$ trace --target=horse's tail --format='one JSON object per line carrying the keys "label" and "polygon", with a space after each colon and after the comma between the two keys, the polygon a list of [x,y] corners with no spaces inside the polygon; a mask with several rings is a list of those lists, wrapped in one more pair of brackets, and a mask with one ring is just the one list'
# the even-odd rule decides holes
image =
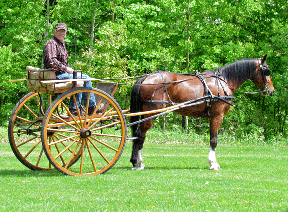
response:
{"label": "horse's tail", "polygon": [[[135,83],[132,89],[131,95],[130,110],[131,113],[135,113],[140,112],[141,107],[142,103],[141,105],[140,93],[140,89],[141,85],[146,78],[147,77],[143,77],[143,78],[138,79]],[[132,116],[130,119],[130,123],[132,123],[138,121],[139,121],[140,116]],[[131,126],[131,127],[133,134],[137,130],[138,126],[138,124],[135,124]]]}

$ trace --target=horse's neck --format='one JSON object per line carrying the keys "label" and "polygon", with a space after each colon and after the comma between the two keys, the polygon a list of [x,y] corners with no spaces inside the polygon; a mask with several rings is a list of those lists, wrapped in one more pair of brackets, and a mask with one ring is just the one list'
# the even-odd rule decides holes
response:
{"label": "horse's neck", "polygon": [[249,76],[243,77],[244,76],[237,78],[239,79],[232,78],[228,79],[228,78],[225,79],[227,83],[229,88],[232,92],[233,95],[240,87],[243,83],[252,78],[250,77],[252,76],[248,77]]}
{"label": "horse's neck", "polygon": [[243,83],[249,79],[247,79],[242,81],[237,81],[229,80],[227,83],[229,88],[232,92],[232,95],[236,92]]}

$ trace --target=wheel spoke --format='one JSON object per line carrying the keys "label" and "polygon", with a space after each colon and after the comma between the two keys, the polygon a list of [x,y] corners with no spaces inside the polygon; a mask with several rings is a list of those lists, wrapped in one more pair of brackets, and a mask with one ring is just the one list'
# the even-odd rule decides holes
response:
{"label": "wheel spoke", "polygon": [[16,146],[17,148],[35,139],[39,137],[37,136],[36,136],[32,138],[27,140],[28,141],[25,141],[21,143]]}
{"label": "wheel spoke", "polygon": [[[76,152],[81,142],[80,143],[81,139],[80,137],[79,141],[76,146],[68,161],[64,167],[64,168],[68,169],[67,168],[69,165],[71,161],[75,155]],[[55,158],[56,160],[56,157]]]}
{"label": "wheel spoke", "polygon": [[[64,167],[65,163],[65,162],[61,154],[60,158],[63,164]],[[57,144],[55,144],[56,149],[59,154],[60,152],[60,151]]]}
{"label": "wheel spoke", "polygon": [[91,140],[89,140],[90,142],[97,151],[107,163],[108,165],[109,162],[106,158],[101,152],[95,145]]}
{"label": "wheel spoke", "polygon": [[[59,140],[61,139],[59,137],[55,135],[56,134],[65,138],[67,138],[69,137],[62,134],[56,133],[53,135],[54,136]],[[62,145],[66,147],[67,147],[62,141],[61,143]],[[69,149],[71,148],[67,149],[72,153],[72,150]]]}
{"label": "wheel spoke", "polygon": [[104,136],[108,137],[121,138],[123,137],[119,135],[102,134],[97,133],[93,133],[90,135],[99,136],[103,136],[104,138]]}
{"label": "wheel spoke", "polygon": [[50,146],[51,146],[58,143],[62,143],[63,142],[72,139],[70,140],[75,141],[73,138],[79,137],[79,135],[74,135],[76,136],[67,137],[63,139],[56,141],[55,142],[53,137],[53,140],[54,142],[47,144]]}
{"label": "wheel spoke", "polygon": [[112,108],[105,113],[96,121],[90,126],[88,128],[89,130],[98,123],[102,120],[103,120],[104,117],[115,108]]}
{"label": "wheel spoke", "polygon": [[38,166],[43,153],[43,148],[42,148],[39,155],[36,165],[37,166]]}
{"label": "wheel spoke", "polygon": [[84,151],[84,147],[86,142],[85,143],[85,139],[80,139],[82,140],[81,153],[81,157],[80,170],[80,174],[82,174],[83,164]]}
{"label": "wheel spoke", "polygon": [[91,118],[90,118],[88,123],[87,123],[86,127],[89,127],[91,123],[92,119],[98,110],[102,102],[102,99],[104,98],[101,98],[98,103],[95,110],[94,109],[92,116],[91,114]]}
{"label": "wheel spoke", "polygon": [[24,157],[25,158],[29,156],[34,149],[38,146],[41,141],[40,139],[32,148]]}
{"label": "wheel spoke", "polygon": [[23,106],[36,118],[38,119],[38,117],[25,103]]}
{"label": "wheel spoke", "polygon": [[[89,142],[86,142],[87,146],[87,147],[91,161],[95,172],[97,171],[95,163],[93,159],[93,158],[89,144]],[[89,138],[87,138],[90,142],[91,142]]]}
{"label": "wheel spoke", "polygon": [[[63,149],[55,158],[56,159],[66,151],[67,151],[67,149],[73,145],[73,144],[77,142],[78,141],[73,140],[74,141],[69,144],[70,145],[65,146],[67,147]],[[77,143],[77,145],[78,145],[78,144]]]}
{"label": "wheel spoke", "polygon": [[57,129],[49,128],[49,131],[54,132],[70,133],[75,133],[73,134],[78,133],[80,132],[74,131],[76,130],[70,129],[65,130]]}
{"label": "wheel spoke", "polygon": [[[74,123],[76,123],[79,128],[81,128],[81,127],[78,123],[75,118],[71,113],[67,107],[62,101],[61,104],[65,109],[69,116],[73,119]],[[69,121],[68,123],[70,123]]]}
{"label": "wheel spoke", "polygon": [[71,124],[66,121],[60,117],[56,115],[52,114],[52,116],[58,119],[71,127],[79,131],[80,131],[80,130]]}
{"label": "wheel spoke", "polygon": [[83,124],[81,120],[81,115],[79,107],[77,103],[75,95],[73,95],[73,99],[75,104],[78,116],[80,121],[81,127],[83,127]]}
{"label": "wheel spoke", "polygon": [[90,93],[88,93],[86,102],[85,117],[84,125],[85,129],[87,126],[87,117],[89,110],[89,103]]}
{"label": "wheel spoke", "polygon": [[[18,124],[23,125],[30,124],[34,123],[34,121],[30,121],[26,119],[19,116],[16,116],[16,118],[22,121],[25,121],[21,123]],[[37,126],[40,126],[36,124],[34,124]]]}
{"label": "wheel spoke", "polygon": [[120,123],[120,121],[116,121],[118,122],[113,122],[113,123],[101,126],[97,128],[94,128],[92,131],[91,129],[92,132],[103,129],[109,127],[116,125]]}
{"label": "wheel spoke", "polygon": [[[92,139],[105,146],[115,151],[116,153],[118,150],[101,141],[96,138],[95,139],[92,135],[91,137]],[[92,143],[93,143],[90,139],[89,141]]]}
{"label": "wheel spoke", "polygon": [[[58,147],[57,142],[56,142],[54,137],[52,136],[51,136],[50,135],[49,140],[50,145],[52,142],[51,141],[51,137],[53,141],[55,143],[55,147],[58,153],[60,153],[60,151]],[[65,164],[65,162],[62,156],[62,154],[60,157],[63,163],[64,166]]]}

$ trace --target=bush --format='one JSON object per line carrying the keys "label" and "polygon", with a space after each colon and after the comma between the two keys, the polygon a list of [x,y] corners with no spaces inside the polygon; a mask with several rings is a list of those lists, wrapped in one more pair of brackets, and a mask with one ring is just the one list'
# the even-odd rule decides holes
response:
{"label": "bush", "polygon": [[28,92],[26,87],[25,82],[17,82],[13,83],[8,81],[12,79],[21,79],[25,78],[25,71],[21,69],[21,63],[18,55],[12,51],[12,45],[0,47],[0,74],[1,78],[0,85],[0,125],[7,123],[10,115],[15,105],[22,96]]}

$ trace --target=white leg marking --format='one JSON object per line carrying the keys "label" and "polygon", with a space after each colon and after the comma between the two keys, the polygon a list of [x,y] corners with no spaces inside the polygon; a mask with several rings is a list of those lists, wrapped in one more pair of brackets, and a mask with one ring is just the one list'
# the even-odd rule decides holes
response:
{"label": "white leg marking", "polygon": [[214,150],[210,147],[209,153],[208,156],[208,161],[210,165],[209,169],[212,170],[219,170],[220,168],[220,166],[217,162],[216,158],[216,154]]}
{"label": "white leg marking", "polygon": [[146,168],[143,162],[143,149],[142,149],[138,151],[137,156],[137,166],[132,168],[132,170],[142,170]]}

